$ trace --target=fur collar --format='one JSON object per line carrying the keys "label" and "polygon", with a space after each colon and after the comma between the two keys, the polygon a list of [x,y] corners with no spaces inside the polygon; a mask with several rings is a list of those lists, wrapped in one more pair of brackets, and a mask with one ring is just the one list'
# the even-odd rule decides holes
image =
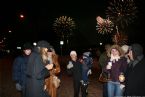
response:
{"label": "fur collar", "polygon": [[114,62],[119,60],[120,58],[120,56],[113,56],[111,53],[110,62],[111,60],[114,64]]}

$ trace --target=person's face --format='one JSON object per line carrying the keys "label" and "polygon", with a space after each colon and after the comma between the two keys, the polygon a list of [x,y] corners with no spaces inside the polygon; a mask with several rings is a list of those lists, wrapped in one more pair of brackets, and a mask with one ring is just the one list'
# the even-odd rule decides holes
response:
{"label": "person's face", "polygon": [[25,55],[30,55],[31,53],[31,49],[28,49],[24,50]]}
{"label": "person's face", "polygon": [[49,50],[47,53],[49,57],[51,57],[53,53],[52,51],[50,52]]}
{"label": "person's face", "polygon": [[130,59],[130,60],[134,60],[132,50],[129,50],[128,54],[127,54]]}
{"label": "person's face", "polygon": [[111,53],[113,56],[118,56],[119,55],[119,51],[117,49],[113,49],[112,48]]}
{"label": "person's face", "polygon": [[77,55],[75,54],[71,54],[71,56],[70,56],[73,61],[76,61],[77,59]]}
{"label": "person's face", "polygon": [[110,45],[105,45],[105,50],[107,51],[110,47]]}

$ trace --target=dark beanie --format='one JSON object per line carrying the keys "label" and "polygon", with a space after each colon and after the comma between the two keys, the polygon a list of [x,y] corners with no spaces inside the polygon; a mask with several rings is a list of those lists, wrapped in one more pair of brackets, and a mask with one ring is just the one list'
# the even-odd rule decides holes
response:
{"label": "dark beanie", "polygon": [[51,47],[49,43],[47,41],[43,40],[39,41],[38,40],[37,47],[46,48],[50,48]]}
{"label": "dark beanie", "polygon": [[33,45],[32,47],[31,43],[28,42],[24,44],[22,48],[24,50],[28,49],[32,49]]}
{"label": "dark beanie", "polygon": [[143,48],[140,44],[134,43],[136,44],[132,44],[131,47],[132,50],[134,55],[137,56],[139,56],[143,54]]}

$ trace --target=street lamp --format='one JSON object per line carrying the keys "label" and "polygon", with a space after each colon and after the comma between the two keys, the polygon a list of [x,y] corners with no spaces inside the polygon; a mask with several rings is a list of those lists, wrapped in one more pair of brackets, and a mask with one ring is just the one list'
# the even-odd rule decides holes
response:
{"label": "street lamp", "polygon": [[23,19],[24,17],[24,15],[22,14],[20,14],[20,18]]}
{"label": "street lamp", "polygon": [[100,44],[99,42],[100,46],[104,43],[100,42]]}
{"label": "street lamp", "polygon": [[64,41],[61,40],[60,43],[61,54],[62,56],[62,46],[64,45]]}
{"label": "street lamp", "polygon": [[34,41],[33,46],[36,46],[38,44],[35,42]]}
{"label": "street lamp", "polygon": [[10,30],[7,32],[11,33],[13,31]]}

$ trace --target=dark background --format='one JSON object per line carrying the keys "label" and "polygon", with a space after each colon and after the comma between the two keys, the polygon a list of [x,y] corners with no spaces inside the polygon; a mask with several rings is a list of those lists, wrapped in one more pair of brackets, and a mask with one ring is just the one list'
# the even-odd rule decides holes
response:
{"label": "dark background", "polygon": [[[69,43],[69,44],[64,43],[64,47],[71,49],[91,47],[98,47],[100,42],[105,43],[111,42],[111,36],[108,34],[103,35],[99,34],[98,33],[96,29],[96,16],[100,16],[104,18],[106,17],[105,11],[108,5],[109,0],[37,0],[28,0],[30,1],[24,0],[6,0],[0,2],[0,38],[4,36],[7,38],[6,43],[7,47],[11,48],[15,48],[17,45],[21,45],[25,42],[28,41],[32,42],[36,42],[40,40],[46,40],[51,44],[59,51],[60,47],[59,43],[60,39],[54,31],[53,32],[52,26],[54,22],[55,19],[63,15],[65,15],[73,18],[77,26],[77,30],[75,30],[73,37],[70,38]],[[143,33],[144,35],[145,29],[144,30],[145,20],[144,21],[145,14],[144,5],[144,0],[135,0],[136,5],[138,9],[137,17],[135,21],[127,27],[127,32],[125,33],[129,36],[129,40],[128,44],[136,42],[140,43],[144,46],[143,42],[144,38]],[[22,14],[26,17],[20,19],[19,15]],[[13,31],[9,34],[8,32],[9,30]]]}

